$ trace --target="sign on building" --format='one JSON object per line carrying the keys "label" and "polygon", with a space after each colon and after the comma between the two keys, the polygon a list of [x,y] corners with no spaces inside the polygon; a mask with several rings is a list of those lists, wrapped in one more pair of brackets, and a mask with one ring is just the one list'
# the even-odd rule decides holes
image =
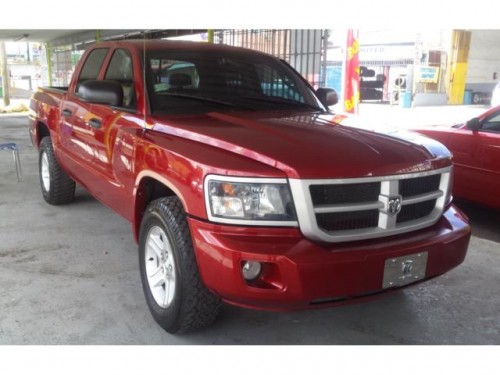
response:
{"label": "sign on building", "polygon": [[423,83],[438,83],[439,77],[439,67],[420,67],[418,76],[417,81]]}

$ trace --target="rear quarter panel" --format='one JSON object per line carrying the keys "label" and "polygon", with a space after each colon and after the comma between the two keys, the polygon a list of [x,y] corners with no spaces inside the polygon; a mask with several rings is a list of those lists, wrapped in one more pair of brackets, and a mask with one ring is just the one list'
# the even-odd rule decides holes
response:
{"label": "rear quarter panel", "polygon": [[29,120],[30,126],[29,130],[31,139],[34,146],[38,149],[41,138],[42,131],[41,127],[45,127],[50,133],[51,137],[57,139],[56,128],[60,118],[60,112],[59,108],[65,92],[61,90],[46,88],[40,88],[30,99],[30,106]]}

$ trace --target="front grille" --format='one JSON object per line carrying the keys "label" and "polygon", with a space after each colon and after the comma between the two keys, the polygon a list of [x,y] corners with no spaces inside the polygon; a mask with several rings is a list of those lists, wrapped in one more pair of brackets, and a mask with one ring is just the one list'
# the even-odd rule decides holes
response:
{"label": "front grille", "polygon": [[399,181],[399,190],[400,194],[404,197],[408,197],[427,193],[438,190],[440,182],[441,174],[436,174],[438,175],[433,175],[424,177],[420,177],[405,179]]}
{"label": "front grille", "polygon": [[310,186],[310,191],[312,200],[314,206],[324,205],[366,202],[377,200],[380,193],[380,182],[372,182],[374,183],[356,184],[326,185],[314,185]]}
{"label": "front grille", "polygon": [[391,176],[363,178],[357,179],[325,180],[289,180],[296,205],[300,228],[305,235],[311,239],[329,242],[351,241],[393,235],[423,228],[434,224],[440,217],[444,209],[449,190],[451,167],[444,169],[426,172]]}
{"label": "front grille", "polygon": [[435,206],[437,200],[430,200],[419,203],[403,206],[400,213],[397,216],[397,223],[401,223],[422,218],[427,216],[431,213]]}
{"label": "front grille", "polygon": [[364,211],[361,211],[317,214],[316,217],[318,225],[321,228],[328,231],[334,231],[353,230],[363,228],[368,228],[377,226],[378,222],[378,210],[368,210]]}

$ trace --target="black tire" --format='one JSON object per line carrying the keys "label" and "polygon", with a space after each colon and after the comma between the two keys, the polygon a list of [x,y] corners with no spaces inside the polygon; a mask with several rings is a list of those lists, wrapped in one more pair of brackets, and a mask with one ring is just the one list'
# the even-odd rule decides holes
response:
{"label": "black tire", "polygon": [[42,194],[46,202],[53,205],[61,205],[69,203],[74,200],[75,190],[75,183],[60,167],[55,157],[52,143],[50,137],[45,137],[40,141],[39,162],[39,172]]}
{"label": "black tire", "polygon": [[193,247],[191,236],[182,204],[177,197],[166,197],[155,200],[149,204],[141,224],[139,240],[139,259],[141,279],[146,300],[152,315],[156,322],[169,333],[181,333],[198,331],[212,324],[218,315],[221,305],[220,299],[214,295],[205,287],[200,278]]}

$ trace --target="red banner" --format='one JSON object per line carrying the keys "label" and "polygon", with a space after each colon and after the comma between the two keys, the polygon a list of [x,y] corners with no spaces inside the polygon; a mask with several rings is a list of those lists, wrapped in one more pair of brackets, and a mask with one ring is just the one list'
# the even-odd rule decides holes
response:
{"label": "red banner", "polygon": [[359,51],[358,32],[351,29],[349,29],[347,33],[347,43],[345,64],[344,77],[344,111],[348,113],[358,113],[359,109],[360,95],[360,83],[359,85],[360,78]]}

